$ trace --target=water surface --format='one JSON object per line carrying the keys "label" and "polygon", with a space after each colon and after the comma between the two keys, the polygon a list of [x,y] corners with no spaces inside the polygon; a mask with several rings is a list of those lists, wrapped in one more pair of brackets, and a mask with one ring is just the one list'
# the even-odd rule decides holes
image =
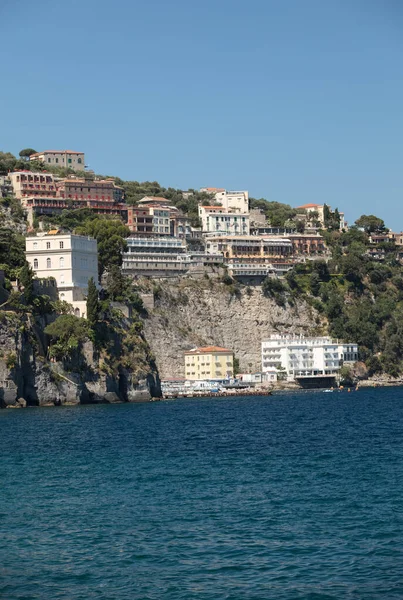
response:
{"label": "water surface", "polygon": [[403,599],[403,389],[382,389],[336,394],[310,393],[264,398],[191,399],[148,404],[29,409],[0,411],[0,438],[2,445],[0,465],[0,598],[7,600],[149,600],[382,599]]}

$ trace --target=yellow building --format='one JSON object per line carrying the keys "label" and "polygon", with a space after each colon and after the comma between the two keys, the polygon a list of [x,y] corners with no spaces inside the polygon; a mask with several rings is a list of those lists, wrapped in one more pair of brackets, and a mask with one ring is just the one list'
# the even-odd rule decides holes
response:
{"label": "yellow building", "polygon": [[217,380],[230,378],[234,376],[234,359],[232,350],[215,346],[207,346],[198,348],[185,352],[185,376],[187,380]]}

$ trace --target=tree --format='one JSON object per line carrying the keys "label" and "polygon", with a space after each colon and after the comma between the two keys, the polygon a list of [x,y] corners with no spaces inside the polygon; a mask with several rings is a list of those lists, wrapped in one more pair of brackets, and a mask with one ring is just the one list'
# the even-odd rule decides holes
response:
{"label": "tree", "polygon": [[363,215],[354,222],[357,227],[363,228],[365,232],[369,235],[372,233],[381,233],[386,231],[385,225],[383,220],[379,218],[374,215]]}
{"label": "tree", "polygon": [[264,296],[273,296],[278,293],[280,294],[286,291],[286,286],[281,280],[276,277],[271,277],[267,276],[264,280],[262,284],[262,288]]}
{"label": "tree", "polygon": [[17,160],[15,156],[9,152],[5,153],[0,151],[0,175],[5,175],[9,172],[14,170]]}
{"label": "tree", "polygon": [[352,371],[350,367],[346,365],[343,365],[340,370],[340,379],[342,384],[345,385],[350,385],[350,386],[354,384],[354,379]]}
{"label": "tree", "polygon": [[34,283],[33,281],[34,277],[34,273],[31,267],[26,261],[20,272],[19,279],[20,284],[23,288],[24,297],[27,304],[31,304],[34,298]]}
{"label": "tree", "polygon": [[87,320],[68,314],[60,316],[52,323],[45,328],[45,333],[52,338],[51,346],[49,351],[49,355],[59,360],[71,359],[79,348],[89,336],[89,326]]}
{"label": "tree", "polygon": [[10,269],[17,269],[23,267],[25,264],[25,241],[23,237],[10,229],[1,226],[0,231],[0,264],[5,265],[7,275],[10,276]]}
{"label": "tree", "polygon": [[340,216],[339,212],[337,208],[332,212],[330,208],[327,204],[324,204],[323,214],[324,216],[324,225],[327,229],[332,230],[339,230],[340,226]]}
{"label": "tree", "polygon": [[321,281],[318,273],[316,272],[312,272],[310,278],[310,289],[313,296],[319,296],[320,292],[320,287]]}
{"label": "tree", "polygon": [[122,273],[120,268],[116,265],[112,265],[112,266],[108,272],[107,279],[107,286],[106,284],[109,299],[113,301],[123,301],[126,288],[126,282],[125,278]]}
{"label": "tree", "polygon": [[130,232],[127,226],[119,219],[109,219],[98,217],[90,221],[86,221],[82,227],[77,228],[77,233],[93,236],[97,241],[98,245],[98,257],[99,273],[101,277],[105,270],[109,270],[113,265],[117,266],[121,266],[122,262],[122,254],[127,248],[126,238],[129,236]]}
{"label": "tree", "polygon": [[94,280],[92,276],[88,282],[88,289],[86,307],[87,305],[87,320],[90,327],[94,329],[98,321],[100,308],[99,304],[98,293]]}
{"label": "tree", "polygon": [[22,149],[19,153],[19,156],[23,159],[28,160],[29,158],[32,154],[36,154],[36,150],[35,150],[31,148],[24,148],[26,149]]}

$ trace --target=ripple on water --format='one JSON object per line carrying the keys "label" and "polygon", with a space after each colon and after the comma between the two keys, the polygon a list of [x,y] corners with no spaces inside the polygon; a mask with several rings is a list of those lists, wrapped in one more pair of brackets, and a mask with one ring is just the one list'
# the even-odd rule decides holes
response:
{"label": "ripple on water", "polygon": [[363,390],[354,395],[298,394],[267,398],[202,399],[151,404],[85,407],[0,412],[0,438],[4,442],[0,465],[1,493],[0,597],[6,600],[157,599],[177,600],[354,599],[401,599],[403,595],[403,406],[401,389]]}

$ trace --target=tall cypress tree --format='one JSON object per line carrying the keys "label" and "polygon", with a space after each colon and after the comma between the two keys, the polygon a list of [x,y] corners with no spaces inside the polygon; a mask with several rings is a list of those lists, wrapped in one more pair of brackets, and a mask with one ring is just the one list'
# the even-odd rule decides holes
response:
{"label": "tall cypress tree", "polygon": [[88,290],[86,306],[87,308],[87,319],[90,326],[93,330],[98,320],[100,308],[98,298],[98,291],[95,284],[94,279],[91,277],[88,282]]}
{"label": "tall cypress tree", "polygon": [[27,304],[31,304],[33,300],[34,296],[33,282],[34,274],[32,269],[30,265],[26,262],[22,268],[20,272],[19,280],[24,289],[24,294],[25,300]]}

